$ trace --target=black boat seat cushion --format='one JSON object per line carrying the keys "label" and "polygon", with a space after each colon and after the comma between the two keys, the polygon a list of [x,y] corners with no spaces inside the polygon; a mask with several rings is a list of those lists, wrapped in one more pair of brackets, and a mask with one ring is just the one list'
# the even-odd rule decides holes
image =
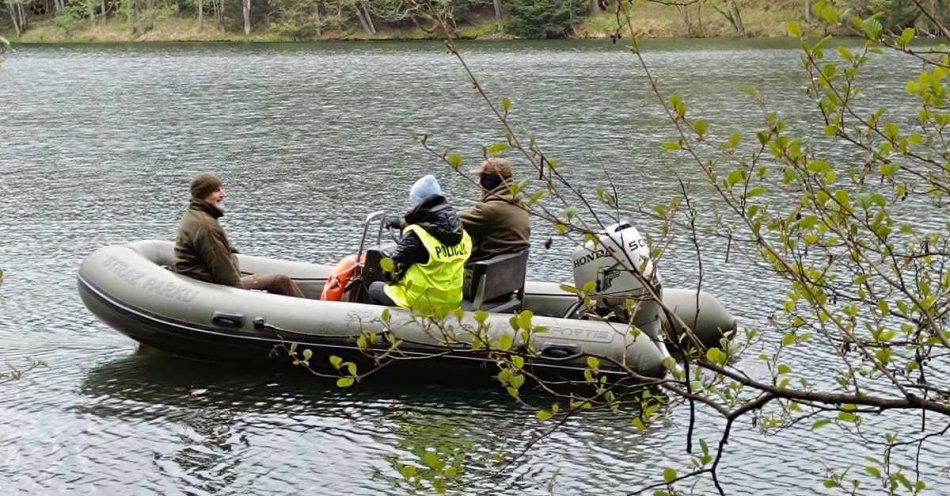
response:
{"label": "black boat seat cushion", "polygon": [[463,287],[463,309],[468,311],[475,310],[482,310],[499,313],[513,313],[521,310],[524,297],[524,290],[529,250],[524,250],[516,253],[498,255],[485,260],[478,261],[467,264],[465,268],[465,277]]}

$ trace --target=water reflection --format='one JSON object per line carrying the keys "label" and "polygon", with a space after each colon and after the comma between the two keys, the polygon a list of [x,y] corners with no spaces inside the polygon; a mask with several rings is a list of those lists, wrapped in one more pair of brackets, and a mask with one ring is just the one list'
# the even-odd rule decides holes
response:
{"label": "water reflection", "polygon": [[[450,488],[544,494],[549,487],[572,487],[580,481],[591,488],[590,473],[600,466],[640,466],[651,458],[642,446],[649,433],[615,428],[608,412],[590,412],[570,418],[561,428],[551,432],[552,423],[537,422],[533,410],[517,406],[498,385],[482,380],[462,380],[457,376],[427,377],[416,372],[388,374],[382,379],[350,389],[338,389],[332,382],[316,379],[298,370],[240,369],[159,354],[141,354],[114,359],[88,370],[78,392],[89,399],[71,408],[74,413],[102,418],[106,424],[128,425],[121,443],[130,442],[149,451],[149,463],[161,474],[164,485],[194,488],[196,493],[215,494],[245,483],[250,474],[279,470],[294,474],[292,488],[330,474],[339,479],[341,465],[359,467],[364,476],[344,481],[359,482],[349,490],[372,493],[386,487],[395,493],[431,488],[407,483],[399,471],[406,464],[426,468],[426,453],[435,453],[445,464],[458,466],[458,477],[447,478]],[[165,431],[160,441],[137,438],[138,426],[156,426]],[[123,465],[131,460],[120,458],[111,462]],[[528,395],[532,402],[545,399]]]}

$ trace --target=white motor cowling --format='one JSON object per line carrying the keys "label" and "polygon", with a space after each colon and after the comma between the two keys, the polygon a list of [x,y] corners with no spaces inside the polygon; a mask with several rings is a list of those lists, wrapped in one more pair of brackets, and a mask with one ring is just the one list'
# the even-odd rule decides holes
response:
{"label": "white motor cowling", "polygon": [[[662,290],[659,275],[650,257],[650,250],[645,239],[630,223],[622,221],[608,227],[597,235],[598,242],[589,241],[575,250],[573,258],[575,287],[581,289],[593,286],[593,298],[599,315],[613,315],[612,319],[618,319],[629,324],[649,336],[665,357],[670,357],[661,336],[662,332],[661,305],[644,286],[644,281],[652,287],[658,298],[662,299]],[[632,316],[628,311],[627,300],[634,301]]]}
{"label": "white motor cowling", "polygon": [[575,286],[580,289],[587,287],[593,280],[596,295],[592,295],[599,306],[618,310],[624,308],[626,298],[630,296],[641,296],[644,292],[643,284],[635,271],[641,272],[644,280],[658,282],[658,276],[655,272],[646,240],[630,223],[623,221],[608,227],[597,235],[598,242],[589,241],[575,250],[573,256],[573,270]]}

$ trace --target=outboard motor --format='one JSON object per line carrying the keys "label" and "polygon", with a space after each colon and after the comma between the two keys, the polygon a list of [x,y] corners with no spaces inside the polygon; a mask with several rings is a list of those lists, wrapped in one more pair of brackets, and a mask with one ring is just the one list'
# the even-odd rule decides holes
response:
{"label": "outboard motor", "polygon": [[[582,289],[594,281],[594,290],[590,296],[595,302],[595,311],[601,315],[613,314],[622,322],[633,322],[638,328],[651,337],[666,356],[667,352],[661,337],[661,306],[650,297],[650,293],[644,286],[643,281],[648,281],[659,298],[663,296],[659,275],[650,257],[650,250],[644,237],[628,222],[622,221],[608,227],[597,235],[598,242],[588,241],[573,252],[573,270],[575,287]],[[627,303],[628,297],[636,300],[633,317],[628,315]],[[636,275],[636,270],[642,274],[642,279]]]}

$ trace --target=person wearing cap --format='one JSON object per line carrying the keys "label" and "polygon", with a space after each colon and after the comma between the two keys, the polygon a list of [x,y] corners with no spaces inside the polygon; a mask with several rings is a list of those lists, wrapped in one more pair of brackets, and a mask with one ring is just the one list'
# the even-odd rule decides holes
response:
{"label": "person wearing cap", "polygon": [[206,282],[246,289],[258,289],[273,293],[297,297],[303,297],[301,290],[291,278],[282,274],[257,274],[241,277],[237,260],[234,255],[237,251],[230,242],[218,219],[224,215],[224,199],[226,195],[222,182],[212,173],[200,173],[193,178],[190,184],[191,197],[188,208],[182,217],[175,245],[175,256],[174,269],[177,273]]}
{"label": "person wearing cap", "polygon": [[464,265],[472,251],[472,242],[453,208],[442,193],[441,187],[434,176],[428,175],[416,180],[410,191],[410,209],[403,218],[402,234],[391,257],[394,264],[394,281],[388,284],[378,281],[371,283],[368,292],[371,303],[412,309],[425,313],[431,313],[436,307],[457,308],[461,305],[464,273]]}
{"label": "person wearing cap", "polygon": [[520,199],[513,198],[510,189],[512,178],[512,163],[504,158],[494,157],[487,159],[469,172],[479,174],[479,182],[482,195],[481,201],[458,214],[465,230],[472,236],[474,245],[471,261],[483,260],[497,255],[518,252],[529,247],[530,230],[529,215],[521,205]]}

